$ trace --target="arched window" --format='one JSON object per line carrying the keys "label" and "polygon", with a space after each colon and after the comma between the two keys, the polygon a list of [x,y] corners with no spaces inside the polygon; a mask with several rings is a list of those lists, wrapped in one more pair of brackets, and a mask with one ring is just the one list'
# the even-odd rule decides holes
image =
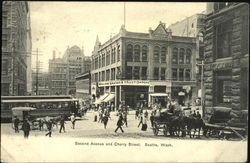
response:
{"label": "arched window", "polygon": [[126,51],[127,49],[126,57],[126,61],[133,61],[133,57],[132,59],[133,55],[133,47],[130,43],[128,46],[127,44],[127,48]]}
{"label": "arched window", "polygon": [[184,62],[184,55],[185,51],[182,47],[180,50],[179,57],[179,64],[183,64]]}
{"label": "arched window", "polygon": [[154,46],[154,61],[155,63],[159,63],[159,57],[160,49],[157,45],[155,48]]}
{"label": "arched window", "polygon": [[191,53],[192,55],[191,49],[187,49],[186,54],[186,64],[190,64],[191,62]]}
{"label": "arched window", "polygon": [[140,46],[139,45],[135,45],[134,50],[134,62],[140,62]]}
{"label": "arched window", "polygon": [[142,48],[142,60],[143,62],[147,61],[147,57],[148,53],[147,55],[148,51],[148,47],[144,45]]}
{"label": "arched window", "polygon": [[161,63],[166,63],[166,49],[167,48],[163,47],[161,49]]}
{"label": "arched window", "polygon": [[177,63],[178,57],[178,50],[179,49],[175,48],[173,50],[172,62],[173,64],[177,64],[178,62]]}

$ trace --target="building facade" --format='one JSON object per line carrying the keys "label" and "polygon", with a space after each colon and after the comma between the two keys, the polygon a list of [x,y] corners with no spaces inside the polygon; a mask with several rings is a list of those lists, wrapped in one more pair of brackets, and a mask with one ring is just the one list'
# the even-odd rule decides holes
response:
{"label": "building facade", "polygon": [[4,1],[2,5],[2,48],[2,60],[1,83],[1,94],[6,96],[11,95],[27,95],[27,79],[28,81],[27,72],[31,68],[26,65],[30,64],[30,59],[31,49],[31,39],[30,26],[29,9],[28,2],[22,1],[18,2],[12,1]]}
{"label": "building facade", "polygon": [[91,78],[90,71],[85,72],[80,74],[77,74],[75,78],[76,78],[76,98],[89,99],[91,98]]}
{"label": "building facade", "polygon": [[122,26],[119,33],[103,44],[97,39],[92,55],[91,84],[91,94],[97,98],[102,95],[109,94],[115,94],[114,102],[116,107],[123,101],[129,106],[134,107],[139,104],[143,104],[145,106],[155,103],[159,103],[164,106],[166,103],[166,97],[177,99],[183,99],[180,103],[184,103],[184,99],[178,97],[184,95],[186,100],[193,97],[195,92],[196,82],[195,66],[196,62],[195,56],[196,48],[196,42],[195,38],[173,36],[170,30],[161,21],[155,30],[149,29],[149,33],[143,33],[129,32]]}
{"label": "building facade", "polygon": [[50,94],[53,95],[57,94],[61,95],[75,95],[76,93],[76,78],[75,80],[76,75],[86,71],[86,70],[90,69],[90,63],[91,61],[89,57],[85,57],[82,48],[81,50],[78,46],[74,46],[70,48],[68,47],[64,54],[65,55],[61,58],[56,58],[56,55],[54,51],[53,54],[53,59],[49,60],[49,66],[50,86]]}
{"label": "building facade", "polygon": [[37,95],[49,95],[49,76],[48,72],[40,72],[37,74],[36,72],[32,72],[32,94]]}
{"label": "building facade", "polygon": [[[219,3],[216,2],[212,3],[208,3],[207,6],[206,31],[205,36],[205,67],[204,71],[205,93],[205,110],[208,116],[211,109],[215,107],[225,107],[232,108],[232,111],[235,115],[240,115],[249,108],[249,5],[245,3]],[[240,116],[236,121],[240,121]]]}

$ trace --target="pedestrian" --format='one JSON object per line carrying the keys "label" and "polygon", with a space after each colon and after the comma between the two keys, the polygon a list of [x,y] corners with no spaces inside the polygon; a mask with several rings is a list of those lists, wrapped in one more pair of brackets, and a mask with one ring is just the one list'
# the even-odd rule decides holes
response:
{"label": "pedestrian", "polygon": [[14,121],[14,125],[15,133],[18,133],[19,132],[19,128],[18,127],[20,122],[19,117],[18,119],[16,115],[15,117]]}
{"label": "pedestrian", "polygon": [[139,114],[139,110],[137,109],[136,108],[135,119],[137,119]]}
{"label": "pedestrian", "polygon": [[142,131],[146,131],[147,129],[147,118],[144,116],[142,124],[142,128],[141,129]]}
{"label": "pedestrian", "polygon": [[122,132],[123,134],[124,132],[122,128],[123,123],[123,119],[122,116],[119,116],[119,118],[117,122],[117,127],[115,131],[116,133],[119,128]]}
{"label": "pedestrian", "polygon": [[105,130],[108,122],[108,115],[106,115],[103,117],[103,122]]}
{"label": "pedestrian", "polygon": [[43,123],[44,123],[42,119],[39,119],[39,130],[41,131],[43,128]]}
{"label": "pedestrian", "polygon": [[48,120],[47,125],[48,134],[47,132],[45,135],[45,136],[49,135],[50,138],[52,134],[52,125],[53,125],[51,120]]}
{"label": "pedestrian", "polygon": [[143,121],[143,116],[140,116],[140,120],[138,125],[138,129],[139,128]]}
{"label": "pedestrian", "polygon": [[193,117],[196,117],[197,116],[195,110],[193,112]]}
{"label": "pedestrian", "polygon": [[97,122],[98,115],[97,111],[95,111],[94,120],[94,122]]}
{"label": "pedestrian", "polygon": [[123,114],[123,121],[127,128],[127,113],[125,111]]}
{"label": "pedestrian", "polygon": [[26,138],[27,139],[29,135],[30,129],[30,125],[28,121],[26,120],[28,119],[25,119],[22,126],[22,130],[24,131],[24,138]]}
{"label": "pedestrian", "polygon": [[152,110],[150,117],[151,127],[153,127],[153,122],[154,124],[153,120],[154,122],[154,112]]}
{"label": "pedestrian", "polygon": [[145,118],[148,119],[148,114],[147,109],[144,114]]}
{"label": "pedestrian", "polygon": [[198,119],[201,119],[201,115],[198,110],[196,116]]}
{"label": "pedestrian", "polygon": [[65,119],[62,115],[60,121],[60,126],[59,133],[61,133],[62,128],[65,133]]}
{"label": "pedestrian", "polygon": [[71,117],[70,117],[72,125],[72,128],[75,129],[75,123],[76,119],[74,113],[72,113]]}

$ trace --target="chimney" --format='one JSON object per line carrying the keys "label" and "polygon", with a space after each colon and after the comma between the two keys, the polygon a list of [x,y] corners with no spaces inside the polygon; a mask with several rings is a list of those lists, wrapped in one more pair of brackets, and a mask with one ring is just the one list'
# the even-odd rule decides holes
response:
{"label": "chimney", "polygon": [[53,59],[54,61],[56,57],[56,53],[54,49],[53,51]]}

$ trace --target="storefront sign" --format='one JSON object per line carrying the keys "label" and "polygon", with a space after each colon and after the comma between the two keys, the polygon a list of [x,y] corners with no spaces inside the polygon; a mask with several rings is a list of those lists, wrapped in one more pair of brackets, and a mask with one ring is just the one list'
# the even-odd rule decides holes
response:
{"label": "storefront sign", "polygon": [[123,85],[128,85],[139,86],[143,86],[156,85],[169,86],[169,87],[171,86],[171,82],[167,81],[157,81],[141,80],[117,80],[115,81],[100,82],[99,81],[98,86],[108,86]]}

